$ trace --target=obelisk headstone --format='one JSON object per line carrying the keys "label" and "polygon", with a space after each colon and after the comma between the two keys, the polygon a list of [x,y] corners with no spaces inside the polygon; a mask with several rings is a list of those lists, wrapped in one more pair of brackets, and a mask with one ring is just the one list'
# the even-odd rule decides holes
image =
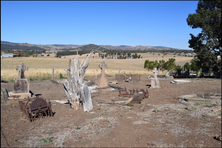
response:
{"label": "obelisk headstone", "polygon": [[108,77],[105,73],[105,68],[106,66],[104,60],[103,63],[102,61],[100,65],[99,63],[99,68],[101,68],[101,73],[102,74],[98,75],[97,79],[98,77],[98,87],[107,87],[108,85]]}

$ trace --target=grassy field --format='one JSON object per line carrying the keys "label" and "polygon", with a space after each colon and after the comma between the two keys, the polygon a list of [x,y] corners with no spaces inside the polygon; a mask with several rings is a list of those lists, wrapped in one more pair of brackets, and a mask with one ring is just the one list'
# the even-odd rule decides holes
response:
{"label": "grassy field", "polygon": [[[14,78],[18,76],[18,72],[15,67],[22,63],[23,63],[30,68],[25,72],[25,76],[28,77],[35,79],[40,78],[47,79],[51,79],[52,69],[54,69],[54,77],[57,78],[61,77],[61,75],[66,78],[66,74],[64,70],[66,68],[68,68],[69,59],[76,57],[76,55],[72,56],[67,56],[61,58],[43,57],[26,57],[6,58],[2,58],[1,61],[1,79],[9,80]],[[143,68],[145,59],[146,60],[160,60],[164,59],[166,61],[170,58],[174,58],[174,55],[165,55],[163,59],[161,53],[158,57],[158,53],[155,53],[155,55],[150,54],[146,53],[140,53],[140,55],[144,58],[140,59],[105,59],[98,58],[98,54],[96,53],[91,55],[91,57],[89,66],[85,76],[88,77],[94,77],[100,74],[101,71],[98,65],[104,60],[107,66],[106,70],[106,74],[109,76],[113,76],[118,73],[119,66],[121,69],[121,74],[126,73],[124,74],[143,75],[150,75],[153,73]],[[177,56],[175,57],[176,61],[176,64],[182,65],[187,62],[191,62],[189,61],[193,58],[191,57],[187,57]],[[86,55],[79,56],[79,60],[85,60],[87,55],[85,54]],[[161,72],[160,74],[165,74]]]}

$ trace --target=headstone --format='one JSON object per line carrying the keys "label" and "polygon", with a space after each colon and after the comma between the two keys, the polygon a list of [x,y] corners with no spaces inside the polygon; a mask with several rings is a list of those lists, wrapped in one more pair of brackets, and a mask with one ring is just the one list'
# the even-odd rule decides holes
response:
{"label": "headstone", "polygon": [[26,79],[24,74],[25,70],[28,70],[28,66],[27,68],[22,62],[20,65],[16,67],[16,70],[18,70],[18,78],[14,78],[14,82],[13,91],[10,95],[11,96],[15,95],[20,96],[27,97],[31,97],[31,94],[29,92],[29,80],[27,78]]}
{"label": "headstone", "polygon": [[102,61],[100,65],[99,63],[99,68],[101,68],[101,73],[102,74],[98,75],[97,79],[98,77],[98,87],[107,87],[108,85],[108,77],[105,73],[105,68],[106,66],[104,60],[103,63]]}
{"label": "headstone", "polygon": [[169,72],[166,72],[165,77],[168,78],[169,76]]}
{"label": "headstone", "polygon": [[93,109],[92,99],[91,98],[91,94],[89,89],[87,85],[88,84],[84,84],[81,92],[83,104],[83,108],[85,112],[88,112]]}
{"label": "headstone", "polygon": [[26,79],[24,74],[25,70],[28,70],[28,66],[27,68],[22,62],[20,65],[16,67],[16,70],[18,70],[18,78],[14,78],[14,88],[13,93],[29,93],[29,82],[27,78]]}
{"label": "headstone", "polygon": [[28,66],[27,68],[22,62],[20,65],[16,67],[16,70],[18,70],[18,79],[22,79],[25,78],[24,74],[25,70],[28,70]]}
{"label": "headstone", "polygon": [[119,77],[120,73],[121,68],[119,67],[118,75]]}
{"label": "headstone", "polygon": [[155,78],[151,79],[151,88],[160,88],[159,79],[158,81],[157,75],[157,71],[158,73],[157,68],[153,68],[155,69],[152,71],[154,73],[154,77]]}

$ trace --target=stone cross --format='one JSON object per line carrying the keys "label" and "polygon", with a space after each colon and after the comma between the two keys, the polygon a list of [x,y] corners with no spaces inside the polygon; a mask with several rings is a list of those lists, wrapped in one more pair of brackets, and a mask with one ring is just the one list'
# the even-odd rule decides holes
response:
{"label": "stone cross", "polygon": [[152,71],[154,74],[154,79],[151,80],[151,88],[160,88],[159,79],[158,81],[157,75],[157,71],[158,73],[157,68],[153,68],[155,69]]}
{"label": "stone cross", "polygon": [[102,63],[98,65],[101,70],[101,73],[105,73],[105,69],[107,66],[104,61],[102,62],[100,62]]}
{"label": "stone cross", "polygon": [[152,71],[154,74],[154,78],[157,78],[157,71],[158,73],[157,68],[153,68],[155,69]]}
{"label": "stone cross", "polygon": [[28,70],[28,67],[26,66],[22,63],[20,65],[16,67],[16,70],[18,70],[18,79],[22,79],[25,78],[24,72],[26,71],[24,70]]}

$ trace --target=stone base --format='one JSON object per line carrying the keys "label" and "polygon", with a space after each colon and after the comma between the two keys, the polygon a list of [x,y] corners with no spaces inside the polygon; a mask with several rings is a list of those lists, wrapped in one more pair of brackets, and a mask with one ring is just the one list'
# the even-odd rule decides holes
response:
{"label": "stone base", "polygon": [[96,88],[96,92],[99,92],[110,91],[110,87],[109,86],[106,86],[102,87],[98,87]]}
{"label": "stone base", "polygon": [[9,97],[21,98],[19,97],[23,98],[27,98],[27,97],[31,98],[31,94],[29,93],[15,93],[11,92]]}
{"label": "stone base", "polygon": [[162,87],[156,86],[152,86],[149,88],[160,88]]}
{"label": "stone base", "polygon": [[14,87],[13,92],[16,93],[29,93],[29,80],[26,78],[21,79],[15,78],[14,79]]}

